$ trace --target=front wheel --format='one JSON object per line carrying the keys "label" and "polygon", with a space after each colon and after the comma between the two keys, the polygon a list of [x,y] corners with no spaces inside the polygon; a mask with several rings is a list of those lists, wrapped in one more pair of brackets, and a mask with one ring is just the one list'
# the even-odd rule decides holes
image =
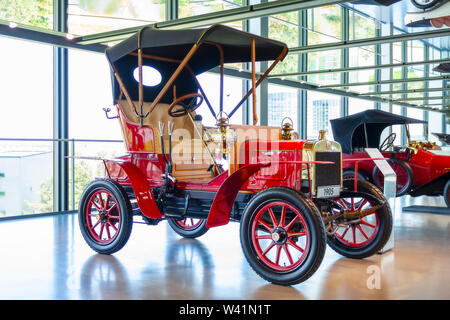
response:
{"label": "front wheel", "polygon": [[301,194],[289,188],[275,187],[261,192],[249,201],[245,209],[241,220],[240,233],[241,245],[247,261],[257,274],[266,280],[276,284],[285,285],[293,285],[302,282],[311,277],[321,264],[326,249],[325,230],[319,212],[312,201]]}
{"label": "front wheel", "polygon": [[[392,215],[389,204],[383,194],[377,187],[370,183],[363,181],[358,181],[357,186],[358,195],[334,199],[336,205],[330,215],[335,215],[344,213],[343,218],[339,218],[331,221],[327,224],[328,235],[327,240],[329,246],[338,253],[346,257],[359,259],[368,257],[380,251],[388,241],[392,231]],[[344,190],[354,191],[354,179],[343,181]],[[349,214],[347,219],[344,214]]]}
{"label": "front wheel", "polygon": [[184,218],[179,219],[175,218],[169,218],[168,221],[169,224],[174,231],[181,236],[187,238],[196,238],[201,236],[209,230],[206,226],[206,219]]}
{"label": "front wheel", "polygon": [[79,210],[79,224],[82,235],[89,246],[98,253],[107,254],[111,254],[121,249],[127,242],[131,233],[133,220],[131,204],[126,193],[122,187],[114,181],[106,179],[99,179],[90,183],[85,189],[81,198]]}

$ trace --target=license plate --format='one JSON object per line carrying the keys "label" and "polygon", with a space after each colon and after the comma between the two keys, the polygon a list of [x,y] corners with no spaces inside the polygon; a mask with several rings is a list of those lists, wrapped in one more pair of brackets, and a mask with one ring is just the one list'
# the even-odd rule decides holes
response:
{"label": "license plate", "polygon": [[340,192],[340,186],[338,185],[334,186],[318,186],[317,189],[317,197],[320,198],[326,198],[335,197],[339,196]]}

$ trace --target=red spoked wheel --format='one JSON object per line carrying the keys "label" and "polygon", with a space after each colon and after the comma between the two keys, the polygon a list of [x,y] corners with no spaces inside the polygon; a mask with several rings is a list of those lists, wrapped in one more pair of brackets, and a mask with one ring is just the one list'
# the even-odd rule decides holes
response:
{"label": "red spoked wheel", "polygon": [[[413,174],[412,170],[408,164],[404,161],[396,158],[387,160],[389,164],[397,175],[396,196],[403,196],[411,189],[413,181]],[[383,190],[384,186],[384,176],[376,165],[373,170],[372,178],[375,185],[379,188]]]}
{"label": "red spoked wheel", "polygon": [[[369,182],[357,180],[357,190],[358,194],[334,199],[335,206],[330,213],[330,217],[343,213],[345,214],[329,222],[326,227],[328,234],[327,241],[329,246],[338,253],[351,258],[365,258],[379,252],[384,246],[389,239],[392,231],[392,214],[388,203],[381,190]],[[353,191],[354,187],[354,179],[343,181],[344,191]]]}
{"label": "red spoked wheel", "polygon": [[266,280],[281,285],[292,285],[305,281],[317,270],[323,258],[326,246],[325,231],[318,209],[310,199],[292,189],[281,187],[273,187],[260,192],[250,200],[245,209],[241,219],[240,235],[243,252],[247,260],[256,273]]}
{"label": "red spoked wheel", "polygon": [[302,214],[293,206],[287,202],[277,201],[265,205],[258,211],[253,221],[252,228],[252,243],[256,251],[258,256],[266,265],[275,270],[280,271],[289,271],[298,267],[307,255],[309,250],[309,232]]}
{"label": "red spoked wheel", "polygon": [[186,238],[196,238],[204,234],[209,230],[206,227],[206,219],[200,219],[188,217],[183,218],[168,218],[168,222],[172,229],[178,234]]}
{"label": "red spoked wheel", "polygon": [[127,242],[131,233],[132,225],[132,211],[130,202],[126,193],[121,186],[114,181],[105,179],[99,179],[90,183],[85,189],[80,202],[79,217],[79,221],[80,229],[85,240],[91,248],[100,253],[107,254],[111,254],[121,249]]}
{"label": "red spoked wheel", "polygon": [[443,192],[444,199],[446,204],[449,209],[450,207],[450,180],[449,180],[444,187]]}
{"label": "red spoked wheel", "polygon": [[100,190],[92,194],[92,195],[89,199],[85,213],[87,226],[88,231],[93,238],[100,243],[105,244],[111,243],[117,235],[120,227],[120,210],[117,201],[109,191],[105,190]]}
{"label": "red spoked wheel", "polygon": [[365,213],[361,215],[361,217],[357,222],[347,225],[344,227],[338,227],[335,233],[335,237],[345,245],[347,246],[356,248],[365,246],[371,242],[377,234],[379,226],[379,220],[377,210],[369,211],[374,206],[368,199],[356,198],[348,198],[344,199],[340,198],[336,201],[341,204],[345,211],[361,212],[364,210]]}
{"label": "red spoked wheel", "polygon": [[202,219],[186,218],[185,219],[176,221],[178,225],[179,225],[183,228],[188,230],[197,228],[202,222],[203,221]]}

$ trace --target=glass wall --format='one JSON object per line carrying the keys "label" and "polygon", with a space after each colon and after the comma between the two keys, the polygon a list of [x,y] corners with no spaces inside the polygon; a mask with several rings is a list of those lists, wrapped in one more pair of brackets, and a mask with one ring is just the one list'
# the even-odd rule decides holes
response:
{"label": "glass wall", "polygon": [[[332,138],[332,132],[329,120],[340,117],[341,115],[341,96],[312,91],[307,91],[307,138],[317,138],[319,130],[327,130],[327,138]],[[339,42],[342,38],[342,8],[339,6],[329,6],[321,8],[316,8],[308,10],[308,45],[312,45],[324,43]],[[341,58],[342,50],[328,50],[308,53],[308,71],[331,69],[341,68]],[[307,76],[307,82],[323,85],[330,84],[337,84],[341,82],[341,73],[320,73]]]}
{"label": "glass wall", "polygon": [[[78,50],[69,50],[69,138],[75,140],[70,142],[70,155],[90,157],[104,157],[109,158],[125,154],[124,144],[119,141],[123,139],[118,119],[107,119],[103,108],[111,108],[110,117],[117,114],[116,108],[113,104],[111,89],[111,78],[109,66],[103,54],[92,53]],[[84,187],[96,177],[105,175],[103,163],[99,161],[76,159],[69,159],[70,179],[69,183],[70,193],[69,205],[70,209],[76,209]]]}
{"label": "glass wall", "polygon": [[225,0],[207,1],[185,0],[178,0],[178,17],[182,18],[194,16],[226,10],[233,9],[243,5],[243,0]]}
{"label": "glass wall", "polygon": [[[420,62],[425,60],[424,53],[425,55],[425,47],[422,41],[409,41],[406,43],[407,53],[407,62]],[[424,124],[415,124],[410,126],[409,129],[411,140],[425,140]],[[408,79],[413,78],[421,78],[425,77],[425,65],[415,65],[408,68],[407,77]],[[418,98],[418,100],[413,100],[413,103],[421,104],[426,103],[427,100],[420,100],[427,97],[428,93],[420,92],[416,93],[408,93],[405,98]],[[424,120],[424,111],[417,109],[407,108],[407,116],[415,119]],[[425,82],[419,81],[412,82],[408,82],[405,87],[407,90],[424,89],[425,87]]]}
{"label": "glass wall", "polygon": [[341,98],[336,95],[326,94],[312,91],[308,92],[307,131],[307,139],[317,139],[319,130],[327,130],[327,139],[332,139],[333,136],[329,120],[341,117]]}
{"label": "glass wall", "polygon": [[[376,35],[376,28],[377,26],[374,20],[357,13],[354,11],[349,11],[349,40],[355,40],[369,38],[374,38]],[[349,67],[355,67],[372,66],[376,64],[376,46],[365,46],[363,47],[359,47],[349,48],[348,52],[349,56]],[[371,82],[375,81],[375,69],[365,69],[367,70],[354,71],[348,73],[348,83]],[[352,114],[375,108],[374,107],[374,102],[358,99],[348,98],[348,114]],[[376,88],[372,85],[363,85],[361,86],[353,86],[350,90],[362,93],[374,92]]]}
{"label": "glass wall", "polygon": [[293,88],[282,86],[273,85],[269,85],[268,90],[268,126],[276,126],[280,127],[283,119],[287,117],[291,119],[293,123],[294,129],[297,131],[299,127],[298,124],[298,90]]}
{"label": "glass wall", "polygon": [[26,0],[0,0],[0,19],[28,25],[51,29],[53,28],[53,0],[32,0],[34,1]]}
{"label": "glass wall", "polygon": [[[342,8],[339,6],[328,6],[325,8],[316,8],[308,10],[308,45],[337,42],[342,39]],[[341,67],[341,58],[342,50],[330,50],[326,51],[308,52],[308,70],[318,70],[333,69]],[[321,74],[310,75],[307,80],[308,82],[322,85],[339,83],[341,78],[339,73],[319,73]]]}
{"label": "glass wall", "polygon": [[165,0],[148,0],[144,1],[140,0],[68,0],[68,32],[77,35],[85,35],[143,25],[165,20],[166,13],[165,10]]}
{"label": "glass wall", "polygon": [[[0,38],[1,56],[0,62],[2,97],[0,124],[0,138],[38,138],[51,139],[53,135],[53,47],[15,40]],[[387,20],[382,20],[380,7],[345,4],[284,13],[243,21],[231,22],[227,25],[285,42],[290,47],[331,43],[346,40],[365,39],[391,35],[390,22],[394,24],[393,34],[405,33],[397,8],[404,8],[396,4]],[[111,115],[116,114],[112,100],[109,68],[103,55],[69,49],[69,123],[70,151],[73,155],[94,156],[115,156],[124,153],[121,133],[117,120],[107,120],[103,108],[112,108]],[[260,3],[264,1],[227,0],[207,1],[179,0],[177,12],[166,12],[170,7],[165,0],[68,0],[68,31],[78,36],[142,25],[165,20],[169,17],[185,18],[237,8],[244,5]],[[52,173],[53,143],[42,141],[3,141],[0,145],[0,214],[6,215],[52,211]],[[306,127],[306,138],[316,138],[319,130],[327,130],[327,138],[333,138],[329,120],[373,108],[377,105],[369,100],[348,98],[316,90],[302,91],[291,82],[286,81],[286,86],[265,81],[261,86],[257,100],[261,123],[278,126],[286,115],[293,120],[295,129]],[[448,54],[424,45],[426,41],[417,40],[376,46],[308,52],[306,65],[301,64],[303,56],[292,52],[271,73],[275,74],[332,69],[346,67],[363,67],[377,64],[408,62],[443,58]],[[285,78],[296,81],[302,80],[319,85],[337,85],[333,88],[363,92],[440,88],[443,84],[442,80],[433,81],[424,86],[423,82],[396,83],[382,86],[365,85],[346,87],[340,83],[371,82],[380,78],[380,73],[372,68],[347,73],[333,72],[311,74],[301,78],[297,75]],[[47,28],[53,28],[53,0],[0,0],[0,19]],[[94,161],[70,160],[70,205],[74,208],[85,184],[102,173],[102,166]],[[445,132],[442,114],[387,104],[381,104],[381,109],[429,121],[431,132]],[[432,71],[433,65],[417,65],[415,66],[383,69],[382,79],[411,79],[442,75]],[[250,86],[248,79],[225,76],[224,111],[230,112]],[[198,77],[215,110],[219,110],[219,74],[210,71]],[[15,191],[12,180],[21,181],[17,171],[11,163],[32,163],[43,168],[40,172],[22,170],[29,180],[21,183],[25,188],[14,193],[27,195],[10,201],[3,201]],[[429,97],[438,97],[442,92],[386,94],[391,99]],[[199,109],[205,125],[213,126],[215,122],[205,103]],[[411,130],[412,139],[426,139],[423,125]],[[240,109],[231,117],[231,123],[240,124],[245,120]],[[396,144],[401,144],[405,134],[399,125],[391,130],[397,133]],[[412,103],[434,104],[442,108],[441,100],[419,100]],[[247,64],[233,64],[232,69],[249,69]],[[258,72],[266,67],[269,63],[257,63]],[[6,208],[5,203],[18,205]],[[299,119],[299,114],[305,114],[305,119]],[[260,110],[262,106],[268,106],[268,110]],[[433,45],[440,46],[436,41],[431,41]],[[437,140],[430,134],[428,139]]]}
{"label": "glass wall", "polygon": [[[53,143],[49,141],[40,141],[36,139],[51,139],[53,134],[53,50],[51,46],[43,45],[4,37],[0,37],[0,44],[1,52],[0,67],[1,73],[0,82],[2,101],[0,108],[0,217],[53,211]],[[26,139],[25,141],[7,139]]]}

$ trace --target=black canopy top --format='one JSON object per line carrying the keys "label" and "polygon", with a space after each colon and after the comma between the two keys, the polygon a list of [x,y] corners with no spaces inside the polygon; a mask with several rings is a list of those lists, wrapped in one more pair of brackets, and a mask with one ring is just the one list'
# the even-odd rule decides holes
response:
{"label": "black canopy top", "polygon": [[[276,60],[288,48],[284,43],[258,36],[222,25],[214,25],[208,28],[175,30],[162,30],[145,27],[129,38],[111,47],[106,49],[106,57],[115,68],[122,79],[133,100],[138,98],[138,84],[133,76],[133,72],[138,67],[137,51],[141,47],[144,56],[143,65],[154,67],[160,72],[162,80],[159,85],[144,88],[144,101],[152,101],[159,92],[178,66],[180,62],[163,61],[150,58],[147,56],[155,56],[180,61],[184,59],[189,51],[196,44],[200,45],[188,63],[191,70],[196,75],[220,65],[220,51],[214,43],[220,46],[223,50],[224,63],[251,62],[251,39],[255,38],[256,61],[263,61]],[[197,86],[188,70],[184,69],[175,82],[178,97],[187,93],[197,92]],[[118,99],[120,92],[119,86],[113,75],[113,94],[114,100]],[[172,90],[168,90],[161,102],[170,103],[173,99]]]}
{"label": "black canopy top", "polygon": [[[366,147],[375,148],[379,147],[381,132],[387,127],[392,125],[401,124],[426,123],[426,121],[406,117],[379,110],[368,110],[341,118],[330,120],[333,133],[334,139],[341,144],[343,153],[351,154],[353,149]],[[367,134],[367,146],[366,143],[366,132]]]}
{"label": "black canopy top", "polygon": [[[287,45],[281,42],[262,37],[235,29],[224,25],[214,25],[208,28],[196,29],[166,30],[162,30],[146,27],[129,38],[112,47],[106,49],[106,54],[110,62],[115,62],[132,52],[137,52],[140,46],[145,54],[180,60],[185,57],[194,44],[201,44],[207,42],[212,42],[222,46],[224,53],[224,63],[251,62],[251,39],[255,38],[256,54],[256,61],[263,61],[274,60],[279,57],[283,50]],[[189,64],[195,74],[201,73],[219,65],[220,61],[218,50],[214,45],[207,45],[200,49],[190,61]]]}

